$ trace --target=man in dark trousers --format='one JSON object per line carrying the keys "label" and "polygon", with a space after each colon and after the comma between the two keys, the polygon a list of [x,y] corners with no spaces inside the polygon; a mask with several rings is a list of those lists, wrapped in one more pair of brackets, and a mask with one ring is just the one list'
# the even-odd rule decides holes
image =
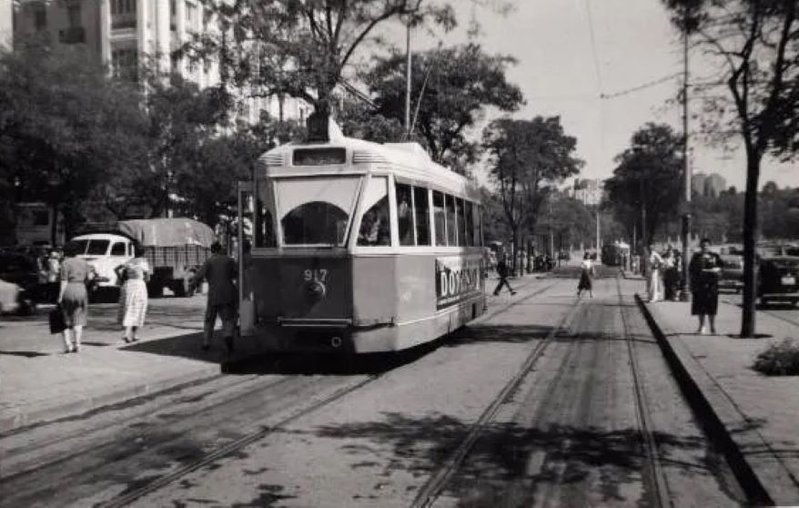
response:
{"label": "man in dark trousers", "polygon": [[199,284],[203,279],[207,279],[209,286],[204,325],[204,331],[203,350],[208,350],[213,336],[217,315],[221,318],[223,327],[223,334],[228,353],[233,353],[233,338],[237,315],[237,292],[236,283],[238,272],[236,261],[222,252],[222,245],[218,242],[214,242],[211,247],[212,256],[205,263],[193,278],[193,285]]}
{"label": "man in dark trousers", "polygon": [[503,285],[507,287],[511,294],[511,295],[515,295],[516,293],[511,287],[507,279],[508,275],[508,267],[506,261],[506,257],[503,253],[498,262],[496,268],[496,270],[500,280],[496,288],[493,293],[495,296],[499,295]]}

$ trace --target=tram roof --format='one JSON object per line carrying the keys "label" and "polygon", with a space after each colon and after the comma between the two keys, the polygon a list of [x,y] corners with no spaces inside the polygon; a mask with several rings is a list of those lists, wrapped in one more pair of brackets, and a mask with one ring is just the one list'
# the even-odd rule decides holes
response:
{"label": "tram roof", "polygon": [[[258,160],[258,165],[263,168],[268,176],[323,175],[331,175],[347,173],[366,173],[376,169],[389,172],[402,179],[406,179],[416,183],[424,183],[443,190],[478,197],[478,188],[474,182],[459,174],[433,161],[421,145],[417,143],[379,143],[341,136],[326,143],[288,143],[274,148],[261,155]],[[293,152],[298,149],[324,149],[327,148],[346,148],[346,164],[293,165]]]}

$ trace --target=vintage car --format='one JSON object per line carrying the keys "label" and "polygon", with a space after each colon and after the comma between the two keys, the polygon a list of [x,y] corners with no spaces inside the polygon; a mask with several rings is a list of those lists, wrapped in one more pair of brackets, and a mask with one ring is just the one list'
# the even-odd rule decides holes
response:
{"label": "vintage car", "polygon": [[7,251],[0,253],[0,279],[3,283],[0,289],[0,313],[14,312],[26,314],[34,311],[40,290],[38,267],[35,259],[30,256],[20,252]]}
{"label": "vintage car", "polygon": [[740,293],[743,289],[743,256],[731,254],[721,254],[722,264],[722,270],[719,279],[719,290],[731,290]]}
{"label": "vintage car", "polygon": [[799,256],[774,256],[761,258],[759,267],[758,295],[762,306],[775,301],[788,302],[795,305],[799,300]]}

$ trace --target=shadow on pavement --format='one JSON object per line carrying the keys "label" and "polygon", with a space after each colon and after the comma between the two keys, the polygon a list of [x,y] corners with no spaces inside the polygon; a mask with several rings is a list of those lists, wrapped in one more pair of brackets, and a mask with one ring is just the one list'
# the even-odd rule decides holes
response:
{"label": "shadow on pavement", "polygon": [[[634,504],[640,500],[625,498],[625,484],[641,481],[640,472],[647,466],[639,431],[633,428],[610,430],[590,426],[580,427],[554,424],[539,428],[526,428],[513,423],[495,423],[487,426],[444,493],[461,499],[459,506],[529,506],[541,501],[539,492],[553,485],[565,486],[566,490],[582,491],[586,487],[598,488],[605,502]],[[398,413],[384,413],[384,420],[318,427],[310,432],[319,437],[341,440],[342,459],[346,464],[348,456],[351,469],[358,469],[366,456],[370,456],[374,450],[390,446],[395,459],[382,466],[383,471],[371,471],[374,476],[388,476],[399,471],[418,477],[427,477],[455,451],[470,430],[469,423],[444,415],[433,415],[422,418],[411,418]],[[680,450],[705,448],[700,437],[684,437],[656,432],[655,440],[666,453],[660,458],[669,463],[671,454]],[[706,473],[712,477],[713,460],[708,458],[706,462],[686,463],[675,460],[670,463],[688,474]],[[541,463],[531,467],[533,456],[541,458]]]}
{"label": "shadow on pavement", "polygon": [[480,343],[498,342],[511,343],[522,343],[546,337],[551,331],[553,327],[536,325],[477,325],[475,326],[466,326],[441,339],[441,345],[445,347],[455,347],[469,344]]}
{"label": "shadow on pavement", "polygon": [[373,353],[356,355],[340,354],[306,353],[266,353],[240,360],[235,360],[223,363],[223,372],[227,374],[247,375],[251,374],[318,375],[375,375],[384,373],[401,366],[415,361],[436,348],[437,344],[426,344],[404,351],[389,353]]}

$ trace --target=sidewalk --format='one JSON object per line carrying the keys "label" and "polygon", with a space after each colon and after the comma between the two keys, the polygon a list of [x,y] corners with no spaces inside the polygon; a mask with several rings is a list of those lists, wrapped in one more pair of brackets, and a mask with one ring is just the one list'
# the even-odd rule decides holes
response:
{"label": "sidewalk", "polygon": [[729,443],[726,452],[732,466],[742,483],[750,483],[748,490],[756,496],[759,485],[774,503],[781,505],[799,505],[799,376],[769,377],[761,374],[751,368],[758,354],[774,342],[799,335],[799,329],[766,313],[757,312],[757,332],[770,338],[750,339],[735,338],[740,326],[740,308],[720,301],[716,325],[719,336],[696,335],[697,321],[690,313],[690,304],[679,302],[642,303],[654,322],[655,333],[662,342],[666,356],[684,392],[705,423],[717,422],[722,444]]}
{"label": "sidewalk", "polygon": [[[44,318],[26,322],[3,321],[0,327],[3,337],[0,347],[0,433],[43,422],[79,415],[88,411],[218,376],[227,360],[219,330],[210,351],[201,351],[202,311],[186,312],[186,319],[178,324],[160,324],[156,318],[142,329],[139,342],[128,344],[122,342],[120,328],[95,314],[84,333],[82,352],[64,355],[60,335],[50,335],[44,310]],[[245,337],[237,341],[235,354],[228,360],[234,361],[263,352],[258,343]]]}

